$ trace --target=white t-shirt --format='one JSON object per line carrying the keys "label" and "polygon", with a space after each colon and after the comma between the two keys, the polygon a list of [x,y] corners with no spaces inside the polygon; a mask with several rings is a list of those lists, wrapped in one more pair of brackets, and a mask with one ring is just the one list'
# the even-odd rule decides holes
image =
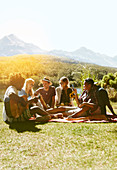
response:
{"label": "white t-shirt", "polygon": [[[9,86],[6,91],[4,96],[4,100],[5,102],[5,98],[9,97],[12,93],[19,95],[18,94],[18,90],[13,86]],[[8,120],[12,118],[9,118],[6,114],[5,105],[3,105],[3,120],[5,121],[7,120],[10,121]]]}

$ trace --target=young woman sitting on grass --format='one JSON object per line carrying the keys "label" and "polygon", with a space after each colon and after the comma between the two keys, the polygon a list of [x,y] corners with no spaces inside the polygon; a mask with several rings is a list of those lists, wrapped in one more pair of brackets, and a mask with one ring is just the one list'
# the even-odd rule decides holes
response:
{"label": "young woman sitting on grass", "polygon": [[[28,100],[31,100],[29,99],[34,98],[35,94],[34,96],[34,90],[33,89],[35,82],[32,78],[27,78],[25,81],[24,85],[21,91],[18,92],[20,93],[18,93],[20,97],[25,96],[26,96]],[[33,103],[30,105],[36,105],[39,106],[42,110],[44,106],[43,105],[40,100],[40,98],[37,103]],[[39,97],[42,98],[42,96]]]}
{"label": "young woman sitting on grass", "polygon": [[63,116],[66,117],[72,114],[73,114],[74,110],[75,108],[76,110],[76,108],[73,103],[73,100],[72,95],[73,91],[70,87],[69,83],[69,79],[66,77],[62,77],[59,82],[60,86],[56,88],[56,105],[58,108],[58,109],[62,108],[65,109],[65,112],[63,112]]}
{"label": "young woman sitting on grass", "polygon": [[72,90],[69,86],[69,81],[67,77],[62,77],[59,82],[60,86],[56,88],[56,106],[74,106],[73,104],[72,97],[71,99],[70,95],[72,92]]}
{"label": "young woman sitting on grass", "polygon": [[35,83],[33,79],[31,78],[27,78],[25,81],[23,88],[22,88],[20,92],[19,90],[19,96],[27,96],[28,99],[29,97],[29,99],[33,97],[34,97],[34,92],[33,88]]}
{"label": "young woman sitting on grass", "polygon": [[96,119],[100,120],[103,119],[107,120],[107,117],[106,116],[101,114],[101,109],[98,102],[96,92],[94,88],[94,82],[91,78],[87,78],[86,80],[85,78],[84,85],[83,90],[84,88],[84,90],[81,96],[79,97],[78,97],[76,89],[75,88],[75,92],[74,90],[76,96],[76,100],[79,110],[76,110],[75,113],[74,113],[70,116],[67,118],[72,118],[85,117],[89,117],[89,119]]}

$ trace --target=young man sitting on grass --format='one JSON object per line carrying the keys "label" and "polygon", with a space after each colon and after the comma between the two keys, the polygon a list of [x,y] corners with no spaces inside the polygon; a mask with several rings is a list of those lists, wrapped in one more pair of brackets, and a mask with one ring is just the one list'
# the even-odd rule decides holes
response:
{"label": "young man sitting on grass", "polygon": [[[112,117],[116,117],[117,116],[114,111],[112,106],[109,100],[108,94],[106,90],[99,85],[97,84],[99,83],[95,83],[94,86],[95,91],[96,89],[96,93],[99,105],[101,109],[101,113],[102,115],[106,115],[109,117],[109,116]],[[113,115],[107,115],[107,114],[106,109],[106,105],[108,107],[112,114]]]}
{"label": "young man sitting on grass", "polygon": [[81,96],[82,97],[78,97],[76,88],[74,91],[75,93],[75,97],[78,107],[79,109],[80,107],[79,111],[77,111],[67,118],[72,118],[85,117],[89,117],[89,119],[105,119],[105,120],[107,119],[105,115],[101,115],[101,109],[98,102],[95,89],[94,88],[94,82],[91,78],[87,78],[86,80],[85,78],[83,89],[84,90]]}
{"label": "young man sitting on grass", "polygon": [[10,78],[10,85],[7,89],[4,96],[3,116],[3,120],[6,122],[11,122],[9,123],[16,122],[20,122],[28,120],[35,114],[38,114],[42,116],[40,117],[39,118],[38,116],[37,121],[42,122],[46,122],[52,117],[45,111],[44,111],[37,106],[31,107],[29,110],[29,104],[32,102],[38,103],[38,98],[36,97],[33,99],[32,99],[29,101],[24,100],[24,98],[18,96],[18,90],[19,92],[22,88],[24,84],[25,79],[20,75],[22,74],[12,74]]}

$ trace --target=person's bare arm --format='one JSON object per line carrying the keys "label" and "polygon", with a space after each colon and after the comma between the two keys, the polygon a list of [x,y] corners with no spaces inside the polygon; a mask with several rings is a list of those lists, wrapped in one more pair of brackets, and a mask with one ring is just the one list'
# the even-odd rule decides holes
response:
{"label": "person's bare arm", "polygon": [[46,111],[47,107],[48,109],[47,105],[44,100],[42,95],[40,93],[40,101],[43,106],[43,107]]}
{"label": "person's bare arm", "polygon": [[77,89],[74,89],[75,97],[76,102],[78,107],[79,107],[80,104],[77,92]]}
{"label": "person's bare arm", "polygon": [[77,112],[72,114],[73,115],[68,116],[68,118],[76,118],[82,115],[82,113],[88,112],[87,111],[91,108],[87,107],[83,107],[80,111]]}
{"label": "person's bare arm", "polygon": [[38,96],[35,97],[27,101],[28,104],[37,103],[39,98]]}
{"label": "person's bare arm", "polygon": [[52,101],[51,108],[54,108],[55,104],[55,96],[52,96]]}
{"label": "person's bare arm", "polygon": [[84,102],[78,106],[80,107],[78,108],[81,108],[85,106],[89,107],[90,108],[94,108],[95,104],[93,103]]}
{"label": "person's bare arm", "polygon": [[37,89],[34,94],[34,96],[38,96],[40,93],[40,89]]}
{"label": "person's bare arm", "polygon": [[70,103],[70,106],[74,106],[73,99]]}
{"label": "person's bare arm", "polygon": [[58,90],[56,88],[56,94],[55,101],[57,108],[59,105],[58,99],[59,93],[58,95]]}
{"label": "person's bare arm", "polygon": [[25,105],[26,107],[27,103],[23,98],[18,96],[17,94],[13,93],[9,96],[9,97],[14,100],[21,103],[24,107]]}
{"label": "person's bare arm", "polygon": [[113,115],[116,115],[110,103],[107,105],[109,109]]}

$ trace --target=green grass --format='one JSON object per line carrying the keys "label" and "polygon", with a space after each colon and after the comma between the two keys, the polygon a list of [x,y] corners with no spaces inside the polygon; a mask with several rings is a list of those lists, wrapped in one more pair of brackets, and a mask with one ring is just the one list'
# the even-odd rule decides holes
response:
{"label": "green grass", "polygon": [[[115,112],[117,115],[117,102],[111,102],[111,106],[112,105]],[[107,107],[107,111],[110,112],[108,108]]]}
{"label": "green grass", "polygon": [[13,124],[10,126],[2,121],[2,107],[3,103],[0,103],[0,147],[0,168],[3,169],[47,169],[55,169],[59,170],[64,169],[66,170],[73,169],[117,169],[117,157],[116,159],[117,149],[116,145],[117,141],[117,123],[109,123],[91,124],[81,123],[77,124],[73,123],[57,123],[37,124],[29,122],[25,123]]}

